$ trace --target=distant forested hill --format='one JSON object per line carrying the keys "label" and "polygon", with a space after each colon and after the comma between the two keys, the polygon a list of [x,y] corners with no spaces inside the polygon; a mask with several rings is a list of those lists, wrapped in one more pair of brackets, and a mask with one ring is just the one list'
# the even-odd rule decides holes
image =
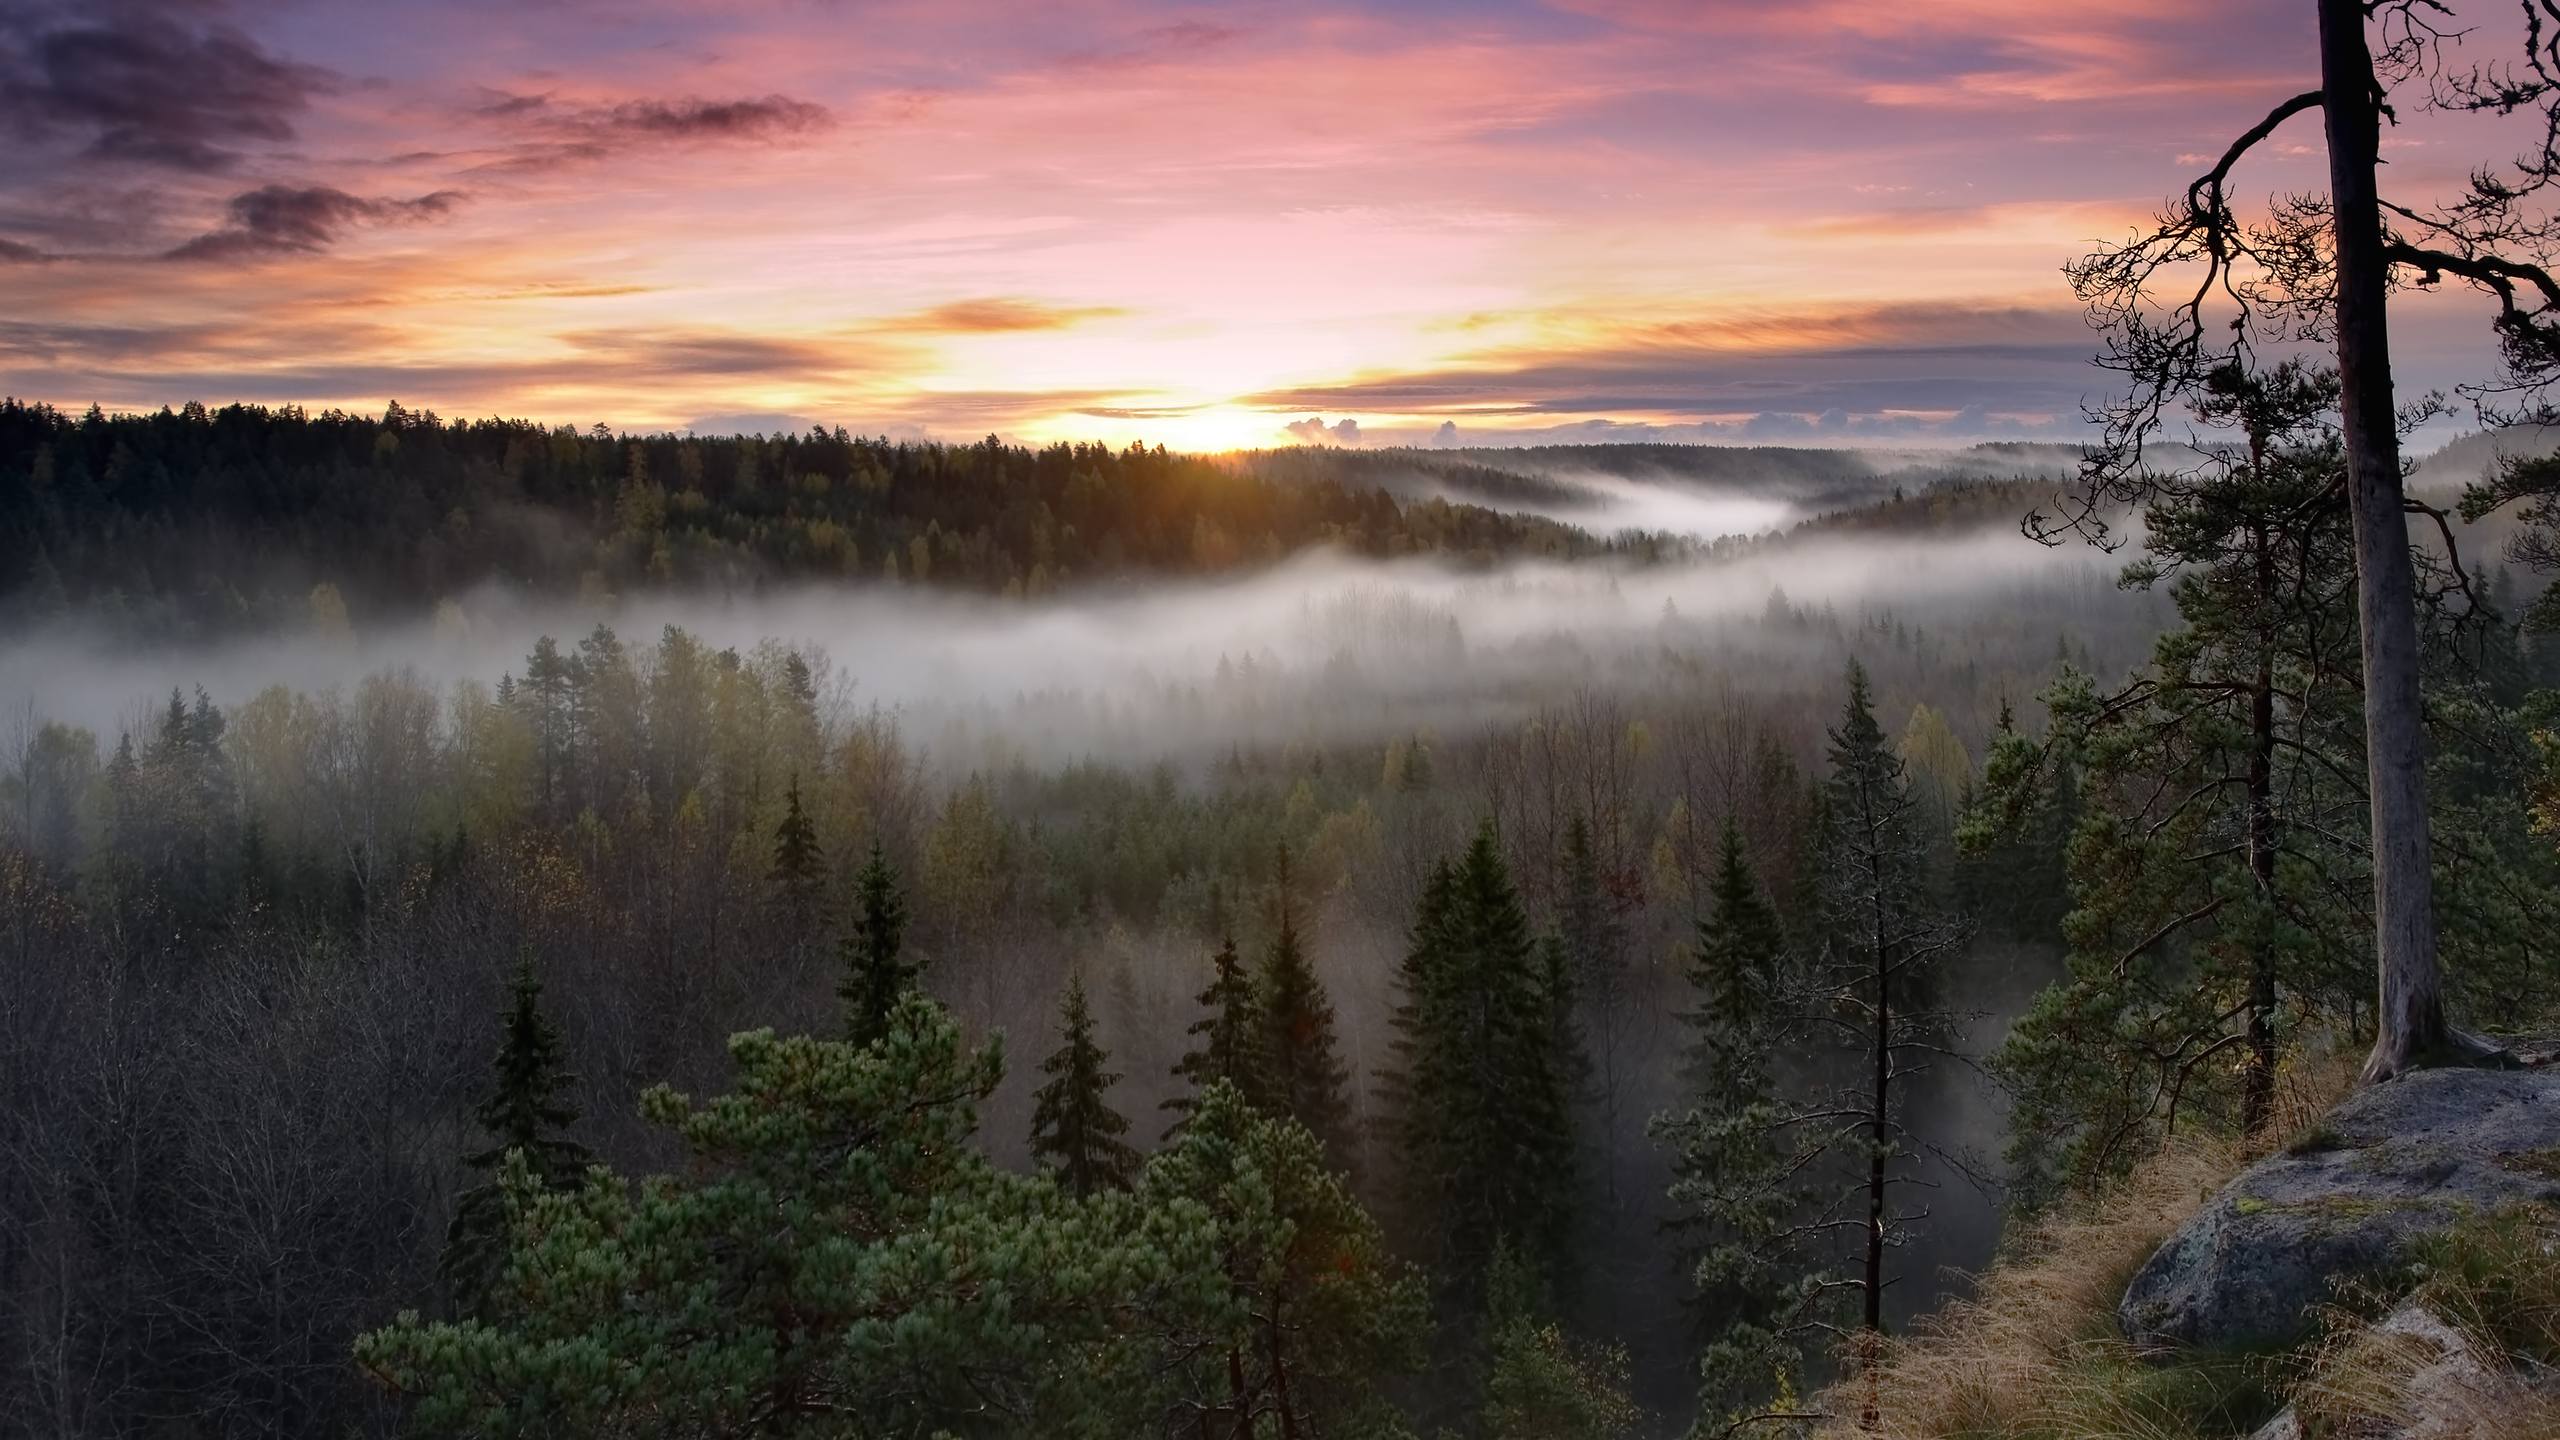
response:
{"label": "distant forested hill", "polygon": [[1591,497],[1575,478],[1598,474],[1731,494],[1768,496],[1819,510],[1871,498],[1889,484],[1870,457],[1856,450],[1630,443],[1438,450],[1403,448],[1356,450],[1309,447],[1265,453],[1256,460],[1286,470],[1320,471],[1401,494],[1443,494],[1500,505],[1588,504]]}
{"label": "distant forested hill", "polygon": [[1753,545],[1620,529],[1595,482],[1779,500],[1810,530],[2004,527],[2043,503],[2070,464],[2061,446],[2000,446],[1904,454],[1811,448],[1614,445],[1455,451],[1306,447],[1208,457],[1135,447],[896,442],[822,430],[775,436],[630,435],[494,420],[452,422],[394,405],[380,417],[245,406],[83,416],[13,400],[0,402],[0,627],[77,610],[167,640],[303,617],[317,585],[331,585],[354,617],[410,612],[487,581],[558,595],[688,587],[734,593],[803,580],[859,578],[1028,597],[1093,582],[1227,573],[1325,544],[1362,556],[1430,555],[1462,564],[1606,556],[1648,561]]}
{"label": "distant forested hill", "polygon": [[1594,497],[1581,481],[1597,475],[1713,494],[1782,500],[1805,514],[1862,506],[1900,486],[1914,490],[1956,478],[2069,475],[2077,466],[2076,447],[2012,443],[1901,451],[1858,448],[1621,443],[1448,450],[1393,448],[1356,451],[1311,447],[1264,453],[1255,462],[1279,469],[1318,472],[1403,495],[1438,495],[1501,506],[1588,506]]}
{"label": "distant forested hill", "polygon": [[2417,464],[2414,480],[2418,488],[2438,493],[2450,492],[2483,479],[2505,458],[2545,456],[2560,448],[2560,426],[2522,424],[2516,426],[2461,435],[2421,458]]}
{"label": "distant forested hill", "polygon": [[[2031,512],[2049,516],[2069,510],[2076,493],[2070,480],[2044,476],[1949,477],[1927,483],[1909,482],[1896,485],[1889,494],[1823,511],[1768,539],[1770,543],[1786,543],[1811,537],[1846,534],[1891,535],[2016,529]],[[2123,506],[2104,505],[2096,514],[2111,523],[2121,523],[2126,513]]]}
{"label": "distant forested hill", "polygon": [[381,418],[243,406],[115,417],[0,402],[0,624],[83,608],[168,636],[207,632],[301,611],[317,583],[333,584],[355,614],[411,607],[491,579],[549,592],[678,585],[739,589],[805,578],[895,579],[995,593],[1033,594],[1099,578],[1217,573],[1328,543],[1368,557],[1427,553],[1473,564],[1520,556],[1652,555],[1679,542],[1649,536],[1602,540],[1558,521],[1384,487],[1360,452],[1318,451],[1221,458],[1086,445],[896,443],[825,431],[774,437],[633,436],[495,420],[454,422],[394,406]]}

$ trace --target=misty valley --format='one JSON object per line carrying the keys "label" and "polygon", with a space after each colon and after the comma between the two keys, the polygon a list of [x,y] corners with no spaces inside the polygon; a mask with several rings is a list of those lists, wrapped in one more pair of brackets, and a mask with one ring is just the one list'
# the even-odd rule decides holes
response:
{"label": "misty valley", "polygon": [[[2190,1132],[2264,1125],[2280,1060],[2371,1031],[2361,753],[2343,508],[2270,487],[2281,532],[2209,553],[2176,506],[2110,510],[2117,549],[2034,543],[2019,524],[2073,484],[2068,449],[1292,451],[1222,457],[794,436],[716,440],[241,409],[88,417],[0,407],[11,589],[0,653],[6,1069],[5,1409],[48,1433],[298,1433],[407,1424],[467,1433],[725,1433],[843,1412],[882,1434],[1655,1434],[1809,1399],[1841,1376],[1861,1312],[1897,1331],[1967,1293],[2006,1233]],[[2464,1014],[2530,1016],[2549,1004],[2548,647],[2514,624],[2537,590],[2529,523],[2502,516],[2419,541],[2429,626],[2447,963]],[[2457,490],[2523,454],[2512,435],[2430,459],[2415,483]],[[2284,825],[2284,855],[2259,888],[2243,841],[2254,813]]]}

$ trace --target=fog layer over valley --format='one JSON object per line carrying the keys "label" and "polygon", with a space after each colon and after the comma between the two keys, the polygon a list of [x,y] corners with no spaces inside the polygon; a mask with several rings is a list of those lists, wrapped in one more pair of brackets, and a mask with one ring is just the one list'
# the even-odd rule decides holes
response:
{"label": "fog layer over valley", "polygon": [[[0,639],[0,697],[9,715],[75,724],[109,736],[139,723],[174,688],[229,708],[276,684],[303,693],[347,688],[363,676],[396,673],[437,692],[515,672],[541,635],[571,642],[602,625],[640,646],[673,625],[714,651],[782,643],[826,673],[830,704],[886,708],[952,768],[1004,761],[1198,762],[1240,745],[1469,731],[1512,719],[1576,685],[1637,683],[1668,656],[1690,666],[1751,672],[1754,690],[1831,685],[1852,632],[1886,619],[1918,632],[1950,619],[2042,630],[2048,646],[2101,644],[2110,660],[2129,661],[2154,608],[2117,590],[2118,562],[2085,548],[2045,549],[2001,528],[1881,537],[1819,532],[1688,562],[1641,567],[1520,562],[1482,572],[1424,560],[1379,563],[1316,550],[1240,576],[1002,601],[917,587],[800,585],[722,596],[643,593],[599,604],[544,599],[485,584],[417,616],[351,625],[334,613],[288,631],[167,647],[117,645],[77,620]],[[2021,671],[2020,698],[2038,682]]]}

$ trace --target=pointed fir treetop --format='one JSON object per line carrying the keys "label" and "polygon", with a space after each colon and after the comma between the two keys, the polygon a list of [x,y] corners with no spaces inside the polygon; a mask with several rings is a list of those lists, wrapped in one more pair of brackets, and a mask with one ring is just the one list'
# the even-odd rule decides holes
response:
{"label": "pointed fir treetop", "polygon": [[1186,1092],[1167,1099],[1162,1108],[1180,1113],[1167,1135],[1177,1133],[1208,1087],[1222,1080],[1242,1091],[1259,1080],[1259,1017],[1253,985],[1232,937],[1227,937],[1214,957],[1211,982],[1195,997],[1203,1013],[1186,1028],[1194,1040],[1172,1071],[1188,1084]]}
{"label": "pointed fir treetop", "polygon": [[1386,1132],[1407,1149],[1418,1113],[1411,1102],[1414,1074],[1426,1039],[1425,1017],[1437,1005],[1445,971],[1445,933],[1454,885],[1454,868],[1446,858],[1434,861],[1417,902],[1415,917],[1408,932],[1408,945],[1396,968],[1397,1002],[1390,1014],[1390,1062],[1377,1074],[1375,1090],[1384,1111]]}
{"label": "pointed fir treetop", "polygon": [[541,986],[529,956],[520,965],[511,989],[512,998],[496,1061],[494,1086],[475,1111],[476,1120],[498,1143],[467,1158],[473,1168],[493,1171],[508,1149],[525,1150],[548,1180],[566,1182],[585,1164],[585,1148],[555,1134],[579,1118],[577,1110],[558,1098],[576,1079],[563,1068],[560,1033],[540,1009]]}
{"label": "pointed fir treetop", "polygon": [[1280,853],[1278,927],[1262,963],[1255,987],[1261,1034],[1259,1049],[1260,1082],[1249,1091],[1275,1112],[1296,1120],[1319,1138],[1336,1164],[1347,1160],[1352,1142],[1347,1065],[1339,1056],[1335,1010],[1306,953],[1296,922],[1291,896],[1288,857],[1285,847]]}
{"label": "pointed fir treetop", "polygon": [[1406,994],[1395,1016],[1397,1067],[1382,1087],[1400,1157],[1401,1208],[1407,1224],[1422,1228],[1452,1312],[1481,1320],[1482,1288],[1496,1245],[1508,1239],[1550,1274],[1560,1269],[1574,1165],[1570,1104],[1571,1056],[1559,1051],[1570,1032],[1557,1013],[1559,977],[1549,967],[1557,952],[1536,942],[1489,820],[1457,862],[1435,873],[1418,909],[1410,951],[1399,974]]}
{"label": "pointed fir treetop", "polygon": [[1431,788],[1433,781],[1430,744],[1424,736],[1418,733],[1411,739],[1404,753],[1404,762],[1400,779],[1402,789],[1417,792]]}
{"label": "pointed fir treetop", "polygon": [[787,784],[785,813],[774,831],[772,879],[788,899],[798,901],[814,891],[824,856],[813,824],[803,808],[796,771]]}
{"label": "pointed fir treetop", "polygon": [[896,874],[876,836],[866,863],[856,880],[854,926],[838,944],[845,968],[837,988],[847,1037],[857,1044],[870,1044],[883,1036],[898,999],[913,983],[918,968],[900,958],[907,912]]}
{"label": "pointed fir treetop", "polygon": [[1099,1044],[1081,976],[1071,978],[1060,1011],[1061,1046],[1042,1063],[1042,1072],[1051,1079],[1036,1091],[1031,1150],[1072,1194],[1084,1197],[1106,1189],[1124,1189],[1136,1172],[1141,1156],[1123,1140],[1129,1124],[1109,1103],[1107,1093],[1121,1075],[1107,1071],[1108,1055]]}
{"label": "pointed fir treetop", "polygon": [[1864,769],[1882,765],[1898,766],[1875,714],[1870,678],[1862,664],[1852,659],[1847,668],[1848,694],[1839,724],[1829,732],[1830,746],[1829,753],[1835,772],[1853,768]]}
{"label": "pointed fir treetop", "polygon": [[1522,964],[1532,952],[1532,934],[1526,911],[1511,880],[1496,828],[1490,820],[1483,823],[1454,869],[1448,919],[1457,923],[1464,942],[1498,965]]}
{"label": "pointed fir treetop", "polygon": [[785,692],[796,703],[803,706],[814,704],[816,697],[816,687],[813,671],[806,660],[796,649],[785,653],[782,666],[782,679]]}
{"label": "pointed fir treetop", "polygon": [[585,1147],[561,1133],[579,1114],[559,1096],[575,1079],[562,1067],[560,1034],[539,1008],[541,986],[528,955],[517,971],[495,1061],[493,1086],[474,1114],[495,1143],[465,1157],[469,1168],[491,1173],[489,1179],[459,1195],[438,1270],[457,1307],[467,1313],[488,1313],[509,1253],[511,1220],[503,1172],[512,1170],[541,1191],[572,1190],[592,1158]]}
{"label": "pointed fir treetop", "polygon": [[1556,914],[1558,935],[1565,951],[1568,977],[1576,993],[1604,1004],[1615,998],[1621,986],[1624,948],[1619,921],[1586,819],[1578,812],[1569,823],[1562,860],[1562,891]]}
{"label": "pointed fir treetop", "polygon": [[1717,866],[1710,885],[1711,913],[1699,925],[1699,942],[1689,972],[1699,1003],[1693,1016],[1695,1087],[1708,1093],[1757,1089],[1765,1074],[1770,1037],[1767,1031],[1787,942],[1777,913],[1765,897],[1749,863],[1739,828],[1729,817],[1721,835]]}
{"label": "pointed fir treetop", "polygon": [[1890,854],[1897,884],[1912,881],[1920,861],[1915,825],[1918,807],[1903,760],[1886,738],[1876,718],[1866,670],[1853,659],[1847,669],[1848,693],[1840,722],[1829,733],[1830,776],[1823,787],[1827,803],[1822,815],[1830,854],[1825,883],[1846,883],[1850,877],[1840,868],[1852,855],[1859,857],[1851,868],[1865,871]]}
{"label": "pointed fir treetop", "polygon": [[1568,940],[1560,933],[1549,933],[1536,948],[1540,968],[1538,995],[1547,1025],[1547,1059],[1566,1097],[1576,1101],[1595,1098],[1595,1073],[1577,1010],[1584,992]]}

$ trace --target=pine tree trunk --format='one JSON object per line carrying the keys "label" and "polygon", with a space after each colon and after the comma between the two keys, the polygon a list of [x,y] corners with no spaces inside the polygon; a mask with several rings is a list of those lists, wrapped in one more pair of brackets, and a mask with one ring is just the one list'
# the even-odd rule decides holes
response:
{"label": "pine tree trunk", "polygon": [[2376,180],[2380,118],[2362,0],[2319,0],[2320,50],[2336,254],[2337,340],[2345,455],[2356,552],[2371,815],[2378,978],[2377,1038],[2361,1079],[2372,1084],[2446,1057],[2451,1037],[2444,1016],[2433,913],[2413,573],[2404,511],[2386,320],[2386,263]]}
{"label": "pine tree trunk", "polygon": [[1228,1358],[1230,1383],[1236,1420],[1233,1435],[1239,1440],[1255,1440],[1256,1430],[1252,1408],[1246,1385],[1241,1345],[1230,1346]]}
{"label": "pine tree trunk", "polygon": [[2279,581],[2267,526],[2260,524],[2251,529],[2257,564],[2258,652],[2251,697],[2251,746],[2245,780],[2247,795],[2247,858],[2260,909],[2252,938],[2247,1032],[2250,1055],[2243,1088],[2243,1129],[2252,1134],[2264,1127],[2271,1113],[2276,1059],[2273,1018],[2277,997],[2274,907],[2275,837],[2272,771],[2275,745],[2273,668]]}
{"label": "pine tree trunk", "polygon": [[1892,1059],[1889,950],[1880,920],[1874,938],[1876,1005],[1872,1060],[1871,1143],[1867,1182],[1868,1220],[1863,1280],[1863,1326],[1872,1333],[1881,1331],[1887,1159],[1889,1140],[1889,1091]]}
{"label": "pine tree trunk", "polygon": [[1298,1440],[1300,1432],[1289,1390],[1289,1376],[1275,1304],[1273,1313],[1267,1322],[1271,1368],[1273,1380],[1275,1408],[1279,1419],[1283,1440]]}

